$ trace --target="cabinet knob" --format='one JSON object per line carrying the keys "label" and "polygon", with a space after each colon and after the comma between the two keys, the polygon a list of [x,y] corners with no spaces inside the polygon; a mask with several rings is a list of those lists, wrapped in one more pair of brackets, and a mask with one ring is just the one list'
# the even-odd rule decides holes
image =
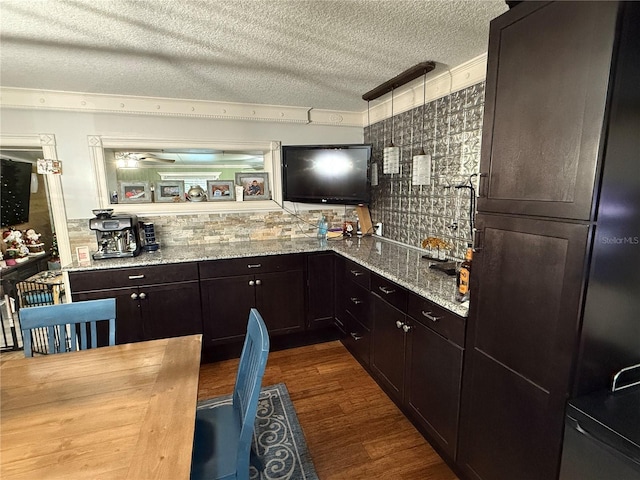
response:
{"label": "cabinet knob", "polygon": [[402,326],[406,325],[402,322],[398,320],[397,322],[396,320],[396,327],[399,329],[404,327]]}
{"label": "cabinet knob", "polygon": [[256,283],[252,280],[251,280],[248,282],[249,286],[254,286],[255,284]]}
{"label": "cabinet knob", "polygon": [[138,298],[138,297],[137,293],[132,293],[130,297],[133,300],[137,300]]}
{"label": "cabinet knob", "polygon": [[142,291],[139,295],[140,300],[141,299],[144,299],[148,296],[143,292]]}
{"label": "cabinet knob", "polygon": [[403,331],[406,333],[407,333],[413,328],[409,325],[405,324],[402,327]]}
{"label": "cabinet knob", "polygon": [[256,285],[258,285],[258,286],[262,284],[261,280],[259,279],[255,281]]}

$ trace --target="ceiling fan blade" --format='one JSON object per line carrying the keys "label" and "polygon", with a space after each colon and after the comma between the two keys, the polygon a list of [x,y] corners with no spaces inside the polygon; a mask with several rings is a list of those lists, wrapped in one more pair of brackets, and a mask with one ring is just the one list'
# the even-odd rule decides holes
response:
{"label": "ceiling fan blade", "polygon": [[175,163],[175,159],[169,159],[161,158],[157,157],[152,154],[141,154],[139,158],[138,156],[138,161],[149,162],[160,163],[171,164]]}

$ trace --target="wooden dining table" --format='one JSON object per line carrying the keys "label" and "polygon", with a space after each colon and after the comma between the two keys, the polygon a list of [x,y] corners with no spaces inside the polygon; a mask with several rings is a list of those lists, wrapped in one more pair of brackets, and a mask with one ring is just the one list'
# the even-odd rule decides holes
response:
{"label": "wooden dining table", "polygon": [[4,361],[0,366],[0,474],[1,480],[18,479],[134,479],[189,479],[196,409],[202,335],[192,335],[67,353]]}

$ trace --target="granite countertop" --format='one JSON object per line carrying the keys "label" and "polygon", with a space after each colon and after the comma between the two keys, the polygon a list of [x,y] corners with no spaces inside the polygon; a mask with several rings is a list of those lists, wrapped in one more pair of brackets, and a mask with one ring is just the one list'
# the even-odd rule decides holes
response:
{"label": "granite countertop", "polygon": [[422,250],[386,240],[380,237],[364,237],[360,238],[331,239],[322,243],[314,238],[301,238],[289,240],[275,240],[240,242],[187,247],[162,247],[154,252],[144,252],[136,257],[96,260],[92,260],[90,265],[80,266],[76,262],[63,268],[68,272],[145,266],[188,262],[271,255],[327,251],[334,251],[355,262],[463,317],[468,316],[468,303],[457,303],[454,298],[456,283],[455,278],[429,268],[430,262],[422,258]]}

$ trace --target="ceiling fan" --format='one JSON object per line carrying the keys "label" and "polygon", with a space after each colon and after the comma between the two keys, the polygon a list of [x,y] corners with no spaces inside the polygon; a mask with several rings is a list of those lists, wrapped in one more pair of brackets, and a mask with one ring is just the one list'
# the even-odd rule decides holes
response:
{"label": "ceiling fan", "polygon": [[117,168],[137,168],[138,163],[157,164],[171,164],[175,163],[175,159],[157,157],[156,154],[149,152],[115,152],[115,157]]}

